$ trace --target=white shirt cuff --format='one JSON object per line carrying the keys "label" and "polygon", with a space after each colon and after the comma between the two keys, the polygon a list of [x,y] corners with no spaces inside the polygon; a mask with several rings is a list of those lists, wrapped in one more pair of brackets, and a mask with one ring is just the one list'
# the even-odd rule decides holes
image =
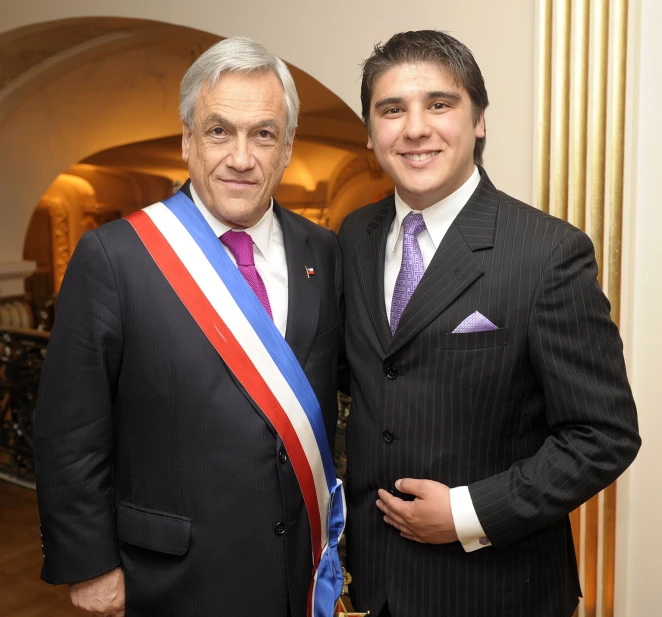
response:
{"label": "white shirt cuff", "polygon": [[450,489],[450,506],[456,532],[465,552],[472,552],[490,546],[491,544],[484,531],[477,515],[467,486],[461,486]]}

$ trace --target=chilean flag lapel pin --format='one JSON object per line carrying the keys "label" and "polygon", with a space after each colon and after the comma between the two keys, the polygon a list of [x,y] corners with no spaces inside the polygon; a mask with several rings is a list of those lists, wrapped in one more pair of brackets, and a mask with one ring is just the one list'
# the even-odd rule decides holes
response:
{"label": "chilean flag lapel pin", "polygon": [[305,267],[306,273],[308,278],[311,278],[313,275],[314,277],[315,272],[313,267]]}

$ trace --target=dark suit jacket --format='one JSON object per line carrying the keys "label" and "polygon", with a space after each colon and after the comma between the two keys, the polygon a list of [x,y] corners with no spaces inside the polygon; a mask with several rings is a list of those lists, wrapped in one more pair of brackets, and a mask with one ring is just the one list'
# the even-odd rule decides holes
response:
{"label": "dark suit jacket", "polygon": [[[394,617],[567,617],[572,614],[580,592],[568,513],[613,481],[632,461],[640,445],[635,409],[624,366],[621,341],[611,317],[609,304],[596,282],[597,269],[590,238],[570,225],[498,192],[481,169],[481,183],[447,233],[404,312],[395,336],[391,336],[384,305],[384,254],[387,235],[395,213],[393,196],[354,212],[344,222],[340,234],[344,263],[347,355],[351,369],[352,408],[347,431],[348,465],[348,559],[354,580],[351,591],[358,609],[378,612],[386,599]],[[395,480],[405,477],[433,479],[453,487],[468,485],[477,515],[493,546],[466,554],[459,543],[425,546],[405,539],[384,523],[375,503],[378,488],[393,489]],[[500,327],[494,331],[452,335],[453,329],[476,310]]]}
{"label": "dark suit jacket", "polygon": [[[126,576],[127,616],[209,617],[222,614],[285,617],[290,603],[292,616],[304,616],[312,566],[309,522],[296,478],[274,429],[227,368],[177,297],[127,220],[119,220],[84,235],[73,256],[58,298],[57,315],[41,380],[36,416],[35,445],[38,492],[45,559],[41,577],[49,583],[68,583],[95,577],[121,564]],[[336,386],[338,322],[338,286],[342,277],[336,235],[274,204],[282,229],[288,266],[288,316],[286,337],[321,403],[330,442],[333,438],[337,414]],[[308,278],[305,267],[314,267],[315,276]]]}

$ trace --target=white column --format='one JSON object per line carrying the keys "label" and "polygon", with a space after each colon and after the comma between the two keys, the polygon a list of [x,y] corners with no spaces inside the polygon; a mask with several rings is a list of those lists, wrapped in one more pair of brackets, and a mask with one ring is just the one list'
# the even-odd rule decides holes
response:
{"label": "white column", "polygon": [[662,201],[659,181],[662,165],[662,113],[659,108],[662,96],[662,41],[659,30],[662,25],[662,3],[658,0],[631,0],[631,9],[635,12],[630,42],[634,47],[631,65],[635,72],[630,123],[631,131],[626,150],[626,173],[630,186],[625,207],[630,208],[627,243],[624,247],[623,330],[629,374],[638,408],[643,445],[638,457],[619,485],[615,617],[653,617],[662,611],[662,359],[662,240]]}

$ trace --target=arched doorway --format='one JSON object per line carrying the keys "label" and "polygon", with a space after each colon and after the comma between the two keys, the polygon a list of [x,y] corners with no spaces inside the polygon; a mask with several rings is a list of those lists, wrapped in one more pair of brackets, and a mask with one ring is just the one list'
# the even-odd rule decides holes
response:
{"label": "arched doorway", "polygon": [[[30,178],[29,182],[5,183],[10,194],[0,204],[0,259],[21,257],[38,265],[37,277],[51,277],[28,286],[33,295],[39,295],[37,314],[50,292],[57,292],[66,263],[82,231],[169,195],[174,185],[186,179],[186,169],[180,157],[181,126],[178,115],[179,80],[193,60],[221,37],[206,32],[149,20],[109,18],[78,18],[32,25],[0,36],[0,52],[7,56],[0,75],[0,150],[12,153],[0,171],[5,178]],[[293,158],[276,196],[282,204],[321,224],[337,229],[345,213],[389,189],[391,183],[382,173],[365,147],[367,137],[364,127],[352,109],[318,80],[290,65],[303,104]]]}

